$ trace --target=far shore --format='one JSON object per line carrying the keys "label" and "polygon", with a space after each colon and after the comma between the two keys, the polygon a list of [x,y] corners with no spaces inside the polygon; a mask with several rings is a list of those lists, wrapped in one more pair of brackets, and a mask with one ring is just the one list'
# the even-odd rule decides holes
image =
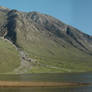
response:
{"label": "far shore", "polygon": [[82,86],[91,85],[91,83],[85,83],[73,82],[75,83],[71,82],[68,83],[64,82],[25,82],[11,81],[0,81],[0,87],[57,87],[70,86]]}

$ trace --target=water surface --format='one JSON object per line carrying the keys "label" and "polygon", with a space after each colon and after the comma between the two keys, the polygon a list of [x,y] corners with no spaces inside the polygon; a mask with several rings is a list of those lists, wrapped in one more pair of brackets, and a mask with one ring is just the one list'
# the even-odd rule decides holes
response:
{"label": "water surface", "polygon": [[[91,83],[92,83],[92,73],[90,72],[86,72],[88,73],[54,73],[48,74],[50,73],[38,74],[29,74],[13,75],[7,75],[9,74],[4,75],[0,75],[0,80],[4,80],[5,82],[5,80],[12,81],[44,81],[49,82],[47,81],[51,82],[49,81],[54,82],[81,82],[86,83],[84,82]],[[6,88],[2,87],[0,88],[0,92],[92,92],[92,85],[87,85],[89,86],[81,86],[65,87],[4,87]]]}

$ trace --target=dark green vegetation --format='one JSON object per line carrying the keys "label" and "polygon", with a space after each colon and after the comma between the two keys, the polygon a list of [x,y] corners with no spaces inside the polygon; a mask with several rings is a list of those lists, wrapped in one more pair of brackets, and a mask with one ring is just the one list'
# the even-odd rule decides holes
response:
{"label": "dark green vegetation", "polygon": [[[50,16],[43,14],[42,14],[35,12],[30,12],[28,13],[24,12],[20,12],[16,10],[10,10],[6,8],[1,7],[0,10],[0,36],[5,38],[12,42],[18,48],[19,53],[16,54],[16,56],[20,53],[21,63],[20,67],[16,68],[16,71],[13,71],[13,73],[30,73],[49,72],[77,72],[88,71],[92,71],[92,36],[90,36],[86,34],[81,32],[77,29],[65,24],[62,22]],[[9,64],[10,66],[15,68],[15,61],[20,63],[19,58],[15,59],[13,59],[13,61]],[[0,49],[0,57],[4,58],[7,56],[2,56],[2,52]],[[13,54],[15,54],[16,50],[12,50]],[[0,62],[3,62],[2,58],[1,60],[0,58]],[[0,44],[4,45],[1,42],[0,43]],[[8,45],[5,46],[8,48]],[[6,50],[5,50],[6,52],[8,51]],[[8,54],[9,56],[11,55],[9,54]],[[13,62],[13,66],[12,64]]]}

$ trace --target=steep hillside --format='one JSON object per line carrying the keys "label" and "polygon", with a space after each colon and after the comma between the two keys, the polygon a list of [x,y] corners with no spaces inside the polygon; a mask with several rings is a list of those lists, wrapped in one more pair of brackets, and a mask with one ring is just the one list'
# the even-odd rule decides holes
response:
{"label": "steep hillside", "polygon": [[20,66],[20,58],[18,52],[15,47],[16,46],[14,46],[8,41],[1,38],[0,39],[0,73],[8,73],[13,72],[13,70]]}
{"label": "steep hillside", "polygon": [[88,34],[83,33],[77,29],[69,25],[67,25],[55,18],[54,17],[43,14],[41,14],[37,12],[30,12],[28,13],[24,12],[20,12],[16,10],[2,9],[1,7],[0,13],[0,17],[3,17],[1,22],[1,19],[0,22],[0,36],[5,38],[12,42],[18,49],[20,56],[22,60],[22,65],[16,69],[15,73],[16,72],[22,73],[27,72],[27,73],[34,72],[73,72],[88,71],[92,71],[92,67],[91,69],[92,63],[92,36],[86,35]]}

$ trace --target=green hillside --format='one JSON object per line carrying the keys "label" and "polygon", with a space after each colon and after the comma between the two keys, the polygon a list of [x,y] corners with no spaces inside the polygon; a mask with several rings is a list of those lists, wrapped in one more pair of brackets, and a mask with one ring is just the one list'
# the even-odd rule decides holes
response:
{"label": "green hillside", "polygon": [[[51,16],[45,14],[41,14],[37,12],[20,12],[16,10],[12,10],[5,8],[0,7],[0,37],[4,37],[4,39],[0,39],[0,73],[32,73],[51,72],[49,73],[56,72],[81,72],[92,71],[92,36],[88,35],[73,27],[69,25],[65,24],[57,19]],[[17,51],[16,49],[17,47]]]}
{"label": "green hillside", "polygon": [[[43,72],[78,72],[91,71],[92,69],[92,64],[91,59],[92,61],[92,56],[87,54],[88,53],[84,53],[84,52],[79,50],[79,49],[74,48],[74,47],[67,44],[67,47],[62,47],[62,45],[58,43],[54,43],[56,42],[50,40],[50,39],[47,38],[49,37],[44,37],[40,39],[40,43],[38,40],[32,40],[32,42],[30,41],[23,40],[23,41],[18,39],[18,42],[22,44],[19,44],[24,51],[28,54],[30,58],[35,59],[36,59],[36,62],[32,62],[30,66],[31,67],[32,65],[32,69],[30,70],[29,70],[26,68],[30,74],[30,72],[34,72],[32,73],[40,72],[38,73]],[[42,40],[45,39],[44,41]]]}
{"label": "green hillside", "polygon": [[15,47],[9,42],[8,41],[1,38],[0,39],[0,73],[7,73],[11,72],[20,65],[20,58],[18,53]]}

